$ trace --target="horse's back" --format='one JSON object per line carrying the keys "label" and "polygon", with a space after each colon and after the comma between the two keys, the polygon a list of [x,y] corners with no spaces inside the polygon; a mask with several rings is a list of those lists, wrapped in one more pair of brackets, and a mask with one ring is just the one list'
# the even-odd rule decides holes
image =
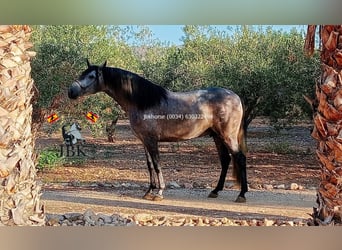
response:
{"label": "horse's back", "polygon": [[185,92],[168,92],[168,98],[159,105],[149,109],[141,113],[131,113],[130,120],[131,125],[136,135],[143,140],[148,134],[148,137],[155,137],[160,141],[175,141],[191,139],[211,133],[211,130],[221,135],[221,130],[225,130],[229,127],[239,126],[242,116],[242,111],[240,98],[232,91],[227,89],[217,87]]}
{"label": "horse's back", "polygon": [[240,97],[236,93],[231,90],[223,88],[217,87],[213,87],[205,89],[191,92],[188,93],[190,96],[194,94],[196,101],[193,105],[198,105],[199,109],[203,112],[216,118],[219,117],[220,121],[228,119],[229,117],[238,119],[242,119],[241,118],[243,114],[243,110],[242,103]]}
{"label": "horse's back", "polygon": [[204,89],[196,90],[185,92],[168,92],[168,98],[166,102],[169,107],[178,103],[187,103],[195,105],[200,105],[211,104],[216,105],[218,104],[233,103],[237,105],[241,104],[241,100],[237,94],[231,90],[225,88],[217,87],[212,87]]}
{"label": "horse's back", "polygon": [[202,97],[205,101],[206,98],[210,103],[217,104],[224,104],[231,103],[235,105],[240,105],[241,103],[241,101],[239,97],[236,93],[231,90],[224,88],[216,87],[213,87],[205,89],[205,92],[203,92]]}

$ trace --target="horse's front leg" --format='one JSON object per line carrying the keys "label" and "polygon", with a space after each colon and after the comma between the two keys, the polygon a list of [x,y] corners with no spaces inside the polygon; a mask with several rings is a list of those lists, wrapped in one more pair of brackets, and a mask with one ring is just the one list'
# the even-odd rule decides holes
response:
{"label": "horse's front leg", "polygon": [[149,152],[148,151],[146,147],[145,148],[145,152],[147,163],[148,170],[149,172],[150,182],[149,187],[147,191],[143,197],[145,199],[149,200],[153,200],[154,198],[153,191],[156,187],[155,176],[152,164],[152,159]]}
{"label": "horse's front leg", "polygon": [[[145,144],[146,149],[147,151],[146,156],[147,154],[147,162],[150,173],[150,187],[148,191],[145,195],[144,199],[148,192],[148,199],[152,192],[153,188],[158,188],[158,193],[154,195],[153,200],[155,201],[159,201],[163,199],[163,192],[165,188],[165,185],[161,169],[159,166],[159,155],[158,144],[156,140],[151,141],[151,139],[149,142]],[[151,168],[151,160],[154,170],[154,172]],[[155,174],[157,177],[157,184],[155,181]]]}

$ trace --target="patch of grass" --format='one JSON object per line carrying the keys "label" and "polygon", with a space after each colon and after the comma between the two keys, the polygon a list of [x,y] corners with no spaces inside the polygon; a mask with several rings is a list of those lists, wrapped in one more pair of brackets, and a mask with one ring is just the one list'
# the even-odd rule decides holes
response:
{"label": "patch of grass", "polygon": [[60,152],[58,149],[54,148],[46,148],[41,151],[38,157],[38,162],[36,168],[40,171],[49,170],[53,168],[67,165],[70,166],[79,166],[83,165],[86,161],[86,159],[82,157],[70,157],[60,156]]}
{"label": "patch of grass", "polygon": [[60,157],[59,152],[54,149],[49,149],[49,148],[41,151],[38,157],[38,160],[37,169],[41,171],[53,168],[59,166],[63,165],[65,159],[63,158],[65,157]]}

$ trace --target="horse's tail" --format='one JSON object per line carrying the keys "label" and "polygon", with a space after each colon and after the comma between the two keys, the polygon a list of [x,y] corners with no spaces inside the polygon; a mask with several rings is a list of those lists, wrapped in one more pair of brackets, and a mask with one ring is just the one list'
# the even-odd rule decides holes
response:
{"label": "horse's tail", "polygon": [[247,147],[245,131],[244,125],[245,119],[245,108],[242,101],[242,112],[243,112],[239,129],[237,137],[238,137],[239,152],[234,154],[232,154],[233,162],[233,176],[236,180],[239,185],[241,182],[241,175],[240,166],[241,164],[245,164],[245,162],[240,162],[244,159],[245,160],[246,154],[248,150]]}
{"label": "horse's tail", "polygon": [[243,104],[243,115],[242,117],[240,126],[238,136],[239,150],[244,154],[246,154],[248,150],[246,141],[245,126],[245,117],[244,112],[245,114],[244,106]]}

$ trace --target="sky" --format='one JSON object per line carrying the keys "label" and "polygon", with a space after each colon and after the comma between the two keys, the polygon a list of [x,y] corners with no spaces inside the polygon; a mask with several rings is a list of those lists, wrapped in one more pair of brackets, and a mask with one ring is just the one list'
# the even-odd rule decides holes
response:
{"label": "sky", "polygon": [[182,29],[183,25],[150,25],[148,26],[154,35],[154,37],[159,39],[160,41],[165,42],[169,42],[172,44],[179,45],[183,42],[181,42],[181,37],[183,36],[183,32]]}
{"label": "sky", "polygon": [[[156,38],[162,42],[168,42],[171,44],[176,45],[180,45],[182,44],[181,37],[183,36],[183,32],[182,27],[183,29],[184,25],[148,25],[149,29],[152,31],[154,39],[155,38]],[[290,31],[292,28],[296,28],[298,30],[306,29],[306,25],[272,25],[272,28],[276,30]],[[216,25],[214,26],[216,27],[224,29],[227,27],[224,25],[220,26]],[[267,27],[268,25],[264,26]]]}

